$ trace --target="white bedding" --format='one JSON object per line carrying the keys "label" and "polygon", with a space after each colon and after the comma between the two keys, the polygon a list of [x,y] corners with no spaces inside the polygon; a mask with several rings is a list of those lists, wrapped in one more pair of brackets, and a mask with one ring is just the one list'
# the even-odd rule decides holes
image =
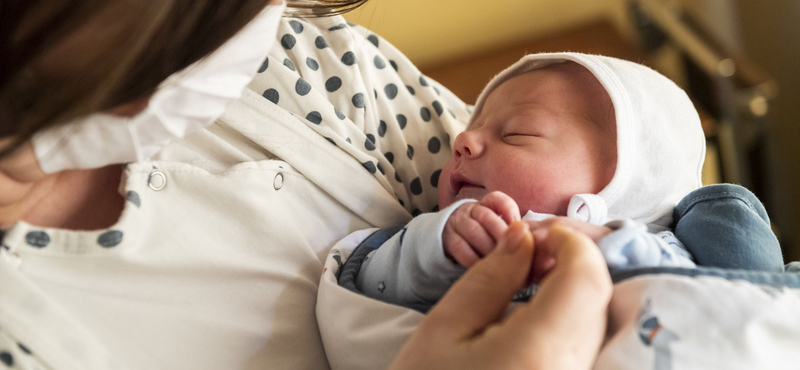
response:
{"label": "white bedding", "polygon": [[[773,369],[796,368],[800,360],[800,290],[767,286],[709,276],[691,277],[672,275],[645,275],[628,279],[616,284],[609,310],[609,325],[607,337],[596,361],[594,369]],[[364,230],[352,234],[334,246],[325,263],[317,300],[317,315],[324,346],[332,369],[377,369],[386,368],[407,337],[424,317],[420,312],[367,298],[339,286],[337,280],[338,267],[373,230]]]}

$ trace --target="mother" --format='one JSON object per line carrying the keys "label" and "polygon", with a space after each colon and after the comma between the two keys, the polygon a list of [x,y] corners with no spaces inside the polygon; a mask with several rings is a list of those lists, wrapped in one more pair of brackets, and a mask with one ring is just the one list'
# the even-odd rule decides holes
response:
{"label": "mother", "polygon": [[[347,149],[319,151],[327,138],[296,125],[298,118],[280,107],[242,97],[216,125],[166,147],[153,160],[44,174],[36,161],[29,138],[42,130],[101,111],[120,116],[137,116],[164,79],[219,47],[267,5],[269,0],[73,1],[39,0],[0,6],[0,152],[0,225],[3,229],[0,267],[0,363],[9,368],[133,368],[196,369],[278,368],[318,369],[328,367],[313,314],[322,261],[333,243],[353,230],[402,223],[411,215],[395,204],[396,195],[379,185],[352,186],[353,179],[375,181]],[[605,321],[604,310],[610,296],[610,283],[602,260],[591,242],[564,229],[555,229],[537,251],[554,256],[558,261],[533,302],[502,322],[495,322],[511,295],[525,281],[534,252],[529,232],[522,225],[511,228],[496,250],[468,273],[434,311],[398,357],[395,368],[588,368],[598,348]],[[302,15],[324,15],[349,9],[364,1],[318,1],[288,1],[289,8]],[[352,130],[366,127],[346,119]],[[348,188],[370,190],[366,193],[342,191]],[[392,212],[375,211],[386,205]]]}

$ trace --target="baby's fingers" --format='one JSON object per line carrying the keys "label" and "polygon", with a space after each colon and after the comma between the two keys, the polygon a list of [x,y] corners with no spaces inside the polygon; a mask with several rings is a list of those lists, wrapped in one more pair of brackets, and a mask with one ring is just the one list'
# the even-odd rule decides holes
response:
{"label": "baby's fingers", "polygon": [[494,245],[506,231],[508,227],[507,223],[496,213],[491,209],[481,205],[477,205],[471,209],[470,217],[477,222],[482,229],[492,238],[492,250]]}
{"label": "baby's fingers", "polygon": [[[480,201],[480,204],[489,208],[505,220],[507,224],[520,220],[520,213],[518,205],[511,197],[504,193],[499,191],[494,191],[484,196]],[[499,240],[499,235],[494,238]]]}
{"label": "baby's fingers", "polygon": [[[478,221],[471,217],[462,221],[463,222],[454,223],[453,227],[458,234],[465,240],[480,257],[484,256],[494,249],[496,242],[494,238],[490,235]],[[472,209],[471,214],[475,212],[475,208],[484,208],[486,207],[477,206]],[[486,212],[491,212],[487,208]]]}
{"label": "baby's fingers", "polygon": [[476,253],[467,241],[455,232],[451,232],[453,233],[448,235],[446,249],[450,257],[462,266],[466,268],[470,267],[480,260],[480,256]]}

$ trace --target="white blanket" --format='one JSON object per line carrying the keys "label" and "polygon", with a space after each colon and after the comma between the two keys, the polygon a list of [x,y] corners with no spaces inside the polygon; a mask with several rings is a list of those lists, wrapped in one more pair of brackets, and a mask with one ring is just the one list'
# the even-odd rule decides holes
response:
{"label": "white blanket", "polygon": [[[771,369],[794,368],[800,361],[800,290],[757,285],[744,281],[731,281],[716,277],[688,277],[673,275],[647,275],[629,279],[616,284],[609,310],[609,325],[607,337],[595,364],[595,369]],[[325,349],[332,369],[379,369],[386,368],[409,335],[424,317],[419,312],[361,296],[338,285],[336,276],[340,265],[373,230],[363,230],[352,234],[335,245],[326,261],[319,288],[317,304],[317,316]]]}

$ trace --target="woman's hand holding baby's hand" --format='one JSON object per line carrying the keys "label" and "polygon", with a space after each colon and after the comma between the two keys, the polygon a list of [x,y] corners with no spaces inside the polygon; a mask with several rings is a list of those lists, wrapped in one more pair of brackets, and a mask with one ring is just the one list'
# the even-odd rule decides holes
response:
{"label": "woman's hand holding baby's hand", "polygon": [[[576,232],[583,234],[596,243],[612,232],[609,227],[596,225],[575,219],[561,216],[541,221],[525,221],[529,226],[534,239],[535,243],[541,243],[547,236],[547,232],[553,226],[557,224],[565,226]],[[539,281],[552,270],[555,264],[555,260],[554,256],[539,254],[534,260],[531,272],[531,279],[534,283]]]}
{"label": "woman's hand holding baby's hand", "polygon": [[[526,224],[520,222],[512,225],[498,243],[497,248],[465,273],[431,311],[404,345],[394,362],[392,370],[460,369],[483,369],[523,370],[542,369],[556,370],[567,369],[578,370],[591,368],[603,339],[607,321],[606,310],[612,294],[612,282],[600,251],[589,238],[566,227],[557,225],[547,230],[541,242],[534,243]],[[530,261],[535,255],[552,256],[557,262],[549,275],[542,281],[536,294],[528,304],[521,305],[510,315],[504,316],[510,300],[525,281],[531,267]]]}
{"label": "woman's hand holding baby's hand", "polygon": [[516,202],[509,196],[501,192],[495,191],[486,195],[478,202],[467,203],[459,207],[449,218],[445,226],[442,236],[443,244],[446,255],[465,267],[469,268],[484,256],[493,250],[510,223],[520,220],[520,213]]}

